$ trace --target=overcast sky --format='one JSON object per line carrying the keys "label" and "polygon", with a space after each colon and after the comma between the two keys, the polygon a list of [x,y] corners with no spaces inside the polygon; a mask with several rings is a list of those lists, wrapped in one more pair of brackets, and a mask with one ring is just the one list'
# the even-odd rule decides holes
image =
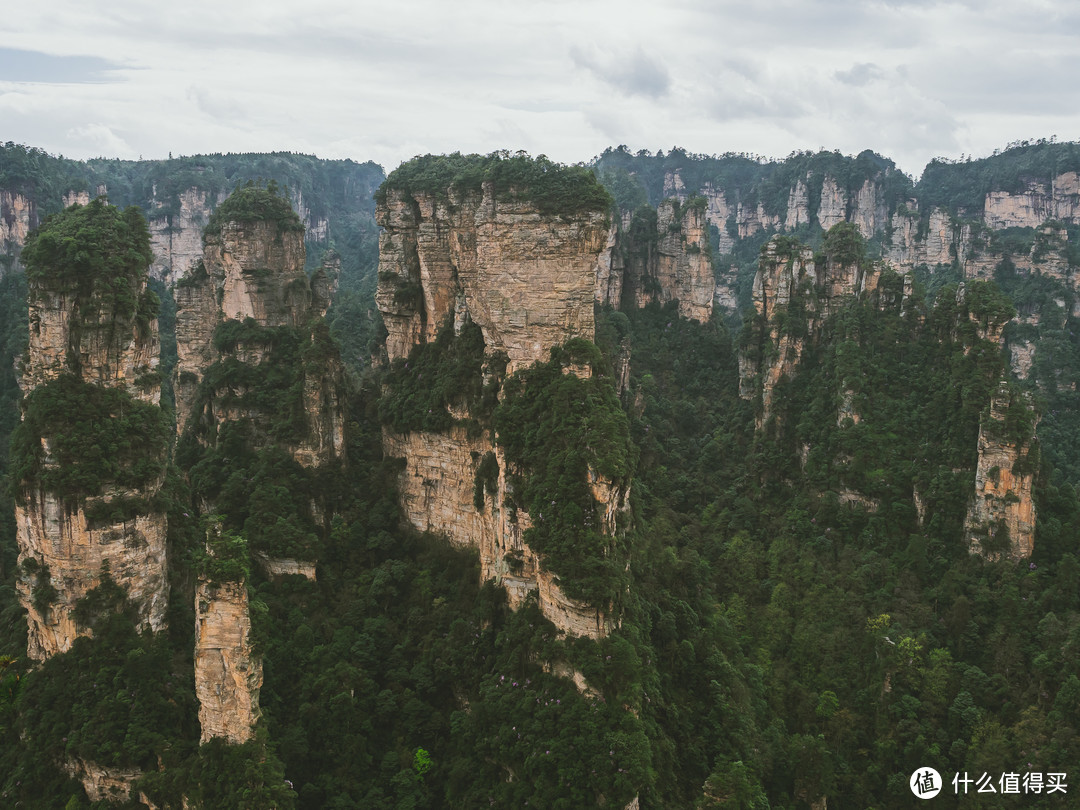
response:
{"label": "overcast sky", "polygon": [[588,160],[610,145],[626,144],[633,150],[681,147],[701,153],[747,152],[780,158],[795,150],[837,149],[851,155],[870,147],[917,176],[931,156],[982,156],[1019,139],[1080,139],[1080,4],[1066,0],[964,0],[946,3],[933,0],[652,0],[541,0],[498,4],[483,0],[398,0],[394,2],[191,0],[184,2],[40,0],[8,4],[0,31],[0,141],[13,140],[72,157],[156,158],[209,152],[286,150],[380,162],[388,171],[415,154],[525,149],[566,163]]}

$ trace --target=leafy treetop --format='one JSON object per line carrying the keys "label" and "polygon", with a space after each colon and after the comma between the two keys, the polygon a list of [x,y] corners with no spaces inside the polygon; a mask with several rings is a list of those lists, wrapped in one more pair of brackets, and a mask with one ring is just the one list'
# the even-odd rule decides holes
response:
{"label": "leafy treetop", "polygon": [[445,198],[451,188],[460,193],[479,193],[484,182],[492,181],[497,197],[519,196],[532,201],[543,214],[577,214],[593,211],[606,211],[612,206],[612,197],[598,181],[593,170],[583,166],[567,166],[553,161],[542,155],[533,158],[521,151],[513,155],[506,151],[499,151],[486,155],[453,153],[441,156],[427,154],[408,161],[391,173],[376,193],[376,201],[383,203],[389,190],[399,190],[410,194],[424,192]]}
{"label": "leafy treetop", "polygon": [[280,231],[296,231],[303,232],[304,226],[285,195],[281,192],[277,183],[272,180],[264,187],[260,186],[251,181],[235,191],[215,209],[209,220],[204,235],[219,234],[225,222],[251,222],[266,221],[276,223]]}

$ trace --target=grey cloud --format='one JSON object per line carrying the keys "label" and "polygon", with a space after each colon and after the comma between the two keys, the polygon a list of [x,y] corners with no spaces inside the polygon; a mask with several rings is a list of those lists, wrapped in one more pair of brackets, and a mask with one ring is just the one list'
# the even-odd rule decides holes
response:
{"label": "grey cloud", "polygon": [[35,83],[90,83],[113,82],[121,80],[112,72],[124,67],[99,57],[85,56],[57,56],[41,52],[0,47],[0,81]]}
{"label": "grey cloud", "polygon": [[589,54],[579,47],[571,48],[570,55],[575,65],[587,70],[622,93],[629,96],[635,95],[656,98],[666,95],[670,89],[671,79],[666,67],[651,57],[639,46],[635,52],[626,56]]}
{"label": "grey cloud", "polygon": [[852,86],[859,87],[864,86],[872,81],[882,78],[884,74],[880,67],[873,63],[859,63],[854,65],[849,69],[845,71],[838,71],[834,73],[835,78],[841,82]]}

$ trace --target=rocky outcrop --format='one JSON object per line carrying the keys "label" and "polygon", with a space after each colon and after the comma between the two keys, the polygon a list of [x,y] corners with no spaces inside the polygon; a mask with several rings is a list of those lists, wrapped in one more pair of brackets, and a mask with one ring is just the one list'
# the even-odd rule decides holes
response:
{"label": "rocky outcrop", "polygon": [[[524,541],[524,532],[533,525],[527,512],[510,506],[510,480],[504,455],[493,447],[489,432],[472,436],[466,427],[458,425],[443,433],[417,431],[402,435],[384,430],[383,448],[386,456],[405,459],[405,467],[399,478],[400,499],[407,518],[415,528],[443,536],[456,545],[479,550],[482,579],[494,579],[506,589],[510,606],[517,609],[534,590],[542,613],[568,635],[598,638],[608,634],[615,620],[599,609],[566,596],[550,572],[544,571],[541,560]],[[608,534],[615,534],[618,516],[629,509],[628,490],[597,479],[592,486]],[[483,509],[475,504],[476,483],[481,460],[487,452],[495,452],[499,469],[495,491],[485,493]]]}
{"label": "rocky outcrop", "polygon": [[1036,520],[1036,511],[1032,493],[1036,464],[1031,454],[1038,420],[1029,397],[1012,389],[1003,381],[991,401],[989,411],[980,424],[975,489],[965,522],[965,530],[971,552],[992,558],[1008,557],[1017,559],[1028,558],[1033,550]]}
{"label": "rocky outcrop", "polygon": [[680,316],[704,322],[709,320],[717,293],[717,282],[714,277],[708,227],[708,210],[699,197],[685,205],[674,199],[664,200],[657,209],[656,217],[637,215],[620,234],[622,242],[615,254],[626,255],[622,301],[639,308],[653,301],[664,303],[677,300]]}
{"label": "rocky outcrop", "polygon": [[891,222],[891,234],[883,248],[883,258],[900,273],[908,275],[917,265],[925,265],[932,270],[941,265],[950,265],[955,258],[957,229],[948,213],[939,208],[933,208],[928,215],[925,225],[921,221],[916,203],[910,200],[905,207],[893,214]]}
{"label": "rocky outcrop", "polygon": [[252,555],[259,563],[268,576],[272,577],[291,576],[297,575],[302,576],[311,581],[316,581],[316,564],[311,561],[288,558],[273,558],[263,554],[256,553]]}
{"label": "rocky outcrop", "polygon": [[706,323],[711,315],[716,286],[713,273],[705,208],[700,206],[688,205],[679,206],[673,200],[666,200],[659,207],[657,225],[659,236],[655,277],[659,283],[660,301],[678,300],[680,316]]}
{"label": "rocky outcrop", "polygon": [[198,700],[202,743],[221,736],[235,745],[250,740],[260,715],[259,694],[263,680],[261,659],[253,654],[251,639],[251,622],[245,581],[210,582],[204,575],[199,581],[195,597],[196,618],[195,687]]}
{"label": "rocky outcrop", "polygon": [[[123,475],[132,467],[159,464],[162,472],[133,476],[123,487],[114,480],[84,481],[58,492],[50,481],[64,480],[65,465],[80,463],[88,467],[82,478],[95,478],[100,464],[91,451],[60,445],[80,415],[55,411],[55,405],[29,396],[24,404],[24,428],[42,451],[36,455],[36,473],[17,483],[16,520],[20,565],[19,594],[28,616],[28,656],[40,660],[69,649],[77,636],[92,632],[76,621],[76,604],[107,577],[125,590],[141,625],[156,630],[164,627],[167,604],[166,551],[166,518],[156,496],[163,483],[165,443],[163,418],[159,425],[161,436],[148,427],[137,457],[116,459]],[[109,277],[96,278],[92,271],[74,272],[64,257],[39,258],[29,281],[29,344],[21,386],[28,396],[44,386],[49,397],[87,395],[85,387],[119,389],[129,396],[120,400],[119,410],[96,418],[104,422],[123,417],[124,403],[130,408],[149,406],[147,419],[152,423],[160,397],[157,322],[150,314],[146,271],[128,266],[129,278],[109,263],[109,228],[118,228],[117,238],[126,238],[134,224],[120,222],[121,215],[98,200],[83,208],[70,208],[59,217],[93,222],[103,235],[101,244],[87,244],[86,251],[103,253],[89,265]]]}
{"label": "rocky outcrop", "polygon": [[17,269],[19,255],[29,232],[39,224],[39,219],[36,204],[21,193],[0,188],[0,260],[0,276],[8,269]]}
{"label": "rocky outcrop", "polygon": [[[128,801],[134,784],[142,775],[141,771],[134,769],[110,768],[74,756],[64,763],[64,770],[72,777],[81,782],[89,800],[93,802],[111,802],[116,803]],[[142,804],[148,804],[144,796],[139,795]]]}
{"label": "rocky outcrop", "polygon": [[[255,411],[244,400],[244,389],[228,382],[214,392],[199,391],[204,374],[216,363],[234,360],[253,368],[269,361],[270,344],[267,331],[287,327],[308,333],[310,340],[317,341],[318,323],[328,307],[341,261],[333,252],[327,256],[327,263],[309,279],[304,271],[306,250],[302,230],[271,221],[224,221],[218,231],[208,233],[202,259],[176,287],[178,361],[175,386],[178,432],[183,433],[194,415],[212,425],[249,418],[258,426],[282,415]],[[344,454],[344,372],[335,349],[320,352],[306,351],[301,388],[306,431],[288,447],[294,458],[305,467],[316,467]],[[248,325],[234,342],[214,344],[215,332],[230,322]]]}
{"label": "rocky outcrop", "polygon": [[757,318],[749,327],[739,356],[740,396],[745,399],[762,398],[757,420],[759,428],[771,417],[774,391],[781,379],[792,376],[800,361],[808,341],[813,338],[820,323],[853,297],[876,289],[879,271],[856,262],[845,264],[829,260],[823,266],[816,262],[812,249],[775,238],[763,249],[753,287],[753,304]]}
{"label": "rocky outcrop", "polygon": [[215,198],[208,191],[193,187],[180,192],[174,200],[162,200],[155,198],[151,204],[149,220],[154,260],[151,270],[152,276],[171,286],[192,269],[203,256],[202,235],[214,207],[224,199],[224,192]]}
{"label": "rocky outcrop", "polygon": [[[25,493],[27,500],[16,504],[16,522],[20,553],[20,577],[16,585],[28,618],[28,656],[38,661],[68,650],[77,636],[90,634],[89,628],[80,626],[75,617],[76,603],[101,583],[104,573],[126,590],[140,624],[159,631],[165,624],[168,594],[166,547],[167,525],[164,513],[152,507],[150,500],[162,483],[156,480],[143,490],[114,490],[90,502],[66,502],[56,494],[36,488]],[[107,508],[135,500],[143,513],[122,521],[93,521],[88,518],[88,507]],[[42,610],[34,592],[47,583],[56,590],[55,600]]]}
{"label": "rocky outcrop", "polygon": [[492,183],[484,183],[482,194],[470,193],[440,198],[428,193],[407,194],[393,188],[377,207],[376,217],[383,230],[380,239],[379,283],[376,297],[387,331],[386,350],[390,360],[402,358],[418,343],[431,341],[448,318],[466,313],[481,328],[487,350],[505,352],[509,358],[508,374],[548,357],[549,349],[575,336],[594,337],[593,304],[597,287],[596,269],[603,251],[608,250],[610,226],[606,210],[563,217],[542,215],[533,203],[520,198],[496,201]]}
{"label": "rocky outcrop", "polygon": [[1016,227],[1038,227],[1048,220],[1056,220],[1069,224],[1080,224],[1080,175],[1074,172],[1065,172],[1053,178],[1049,184],[1034,180],[1028,180],[1021,192],[991,191],[987,193],[984,206],[984,220],[987,226],[993,229]]}
{"label": "rocky outcrop", "polygon": [[[73,371],[82,379],[102,386],[122,388],[137,400],[157,404],[160,399],[160,382],[157,376],[160,343],[156,317],[141,319],[121,309],[115,301],[106,300],[103,289],[89,295],[76,284],[66,281],[31,284],[28,291],[29,341],[22,382],[23,391],[30,391]],[[138,301],[143,301],[149,295],[145,279],[131,291]]]}
{"label": "rocky outcrop", "polygon": [[[484,183],[480,192],[460,193],[452,187],[446,196],[390,189],[376,211],[381,226],[378,302],[388,333],[386,348],[390,361],[406,358],[414,346],[434,339],[440,327],[452,322],[457,333],[467,321],[480,326],[486,355],[506,355],[506,375],[548,358],[551,349],[576,336],[594,340],[593,300],[613,302],[627,294],[612,277],[621,267],[611,226],[604,211],[559,215],[543,214],[524,195],[496,195],[492,183]],[[401,434],[384,428],[384,455],[405,460],[398,484],[402,506],[412,526],[441,535],[456,545],[479,549],[482,577],[502,583],[514,608],[535,592],[542,612],[566,633],[597,638],[609,632],[614,621],[601,610],[569,598],[523,538],[532,520],[523,509],[512,506],[512,474],[489,425],[464,412],[454,412],[455,424],[443,432],[417,431]],[[594,482],[599,515],[628,508],[625,488]],[[499,468],[496,477],[482,481],[482,464]],[[569,373],[590,374],[588,368],[568,367]]]}

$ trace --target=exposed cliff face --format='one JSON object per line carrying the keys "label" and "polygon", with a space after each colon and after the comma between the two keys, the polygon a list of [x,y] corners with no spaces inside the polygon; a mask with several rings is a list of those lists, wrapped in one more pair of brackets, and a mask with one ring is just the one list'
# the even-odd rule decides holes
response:
{"label": "exposed cliff face", "polygon": [[[1029,458],[1038,420],[1033,412],[1029,397],[1011,391],[1007,383],[1002,383],[991,402],[989,415],[980,426],[975,489],[965,522],[965,527],[971,551],[993,558],[1006,555],[1014,559],[1026,558],[1032,554],[1036,520],[1036,512],[1032,493],[1035,465]],[[1026,420],[1008,419],[1010,409],[1021,409],[1029,414]],[[1020,435],[1010,435],[1010,426],[1017,424],[1023,426]]]}
{"label": "exposed cliff face", "polygon": [[606,212],[594,212],[562,218],[542,215],[532,203],[522,200],[496,202],[492,184],[485,183],[482,195],[472,194],[443,200],[422,192],[411,196],[394,189],[377,208],[376,217],[383,230],[380,240],[379,284],[376,299],[388,332],[386,347],[389,360],[405,357],[414,345],[433,340],[440,327],[455,313],[466,313],[481,328],[488,351],[504,351],[509,358],[508,374],[547,357],[550,348],[574,336],[592,338],[594,331],[593,308],[601,253],[609,249],[610,226]]}
{"label": "exposed cliff face", "polygon": [[196,694],[200,704],[199,715],[202,743],[216,737],[222,737],[235,744],[243,743],[253,736],[254,727],[260,716],[259,695],[263,679],[261,659],[252,654],[251,628],[246,583],[232,581],[213,584],[204,577],[198,583],[195,597],[196,617],[195,679]]}
{"label": "exposed cliff face", "polygon": [[655,219],[638,215],[621,233],[622,243],[617,253],[627,255],[622,301],[640,308],[653,301],[663,302],[679,301],[679,315],[705,323],[710,319],[718,285],[714,277],[708,229],[708,208],[698,205],[681,205],[677,199],[666,199],[659,205]]}
{"label": "exposed cliff face", "polygon": [[[495,451],[499,467],[497,489],[486,494],[483,509],[478,509],[473,501],[478,469],[484,454],[494,450],[489,432],[472,437],[464,426],[455,426],[445,433],[413,432],[403,435],[384,430],[384,454],[407,461],[398,483],[402,504],[409,522],[418,529],[442,535],[455,545],[479,549],[482,579],[494,579],[506,589],[511,607],[518,608],[532,591],[536,591],[542,614],[571,636],[599,638],[611,631],[614,619],[598,609],[566,596],[551,574],[543,569],[540,559],[524,541],[524,532],[533,525],[527,512],[509,506],[510,485],[506,461],[501,451]],[[628,490],[598,479],[593,484],[593,495],[601,506],[607,533],[614,534],[618,517],[629,509]]]}
{"label": "exposed cliff face", "polygon": [[192,187],[179,194],[177,203],[169,203],[174,212],[155,214],[166,207],[165,201],[155,199],[152,206],[149,222],[153,250],[155,258],[151,270],[153,276],[167,284],[172,285],[187,273],[203,255],[202,235],[214,206],[222,201],[225,195],[221,194],[215,200],[207,191]]}
{"label": "exposed cliff face", "polygon": [[18,267],[18,256],[29,232],[39,224],[37,206],[25,196],[16,192],[0,189],[0,249],[5,260],[0,266],[0,274],[9,267]]}
{"label": "exposed cliff face", "polygon": [[1038,227],[1048,220],[1057,220],[1070,224],[1080,224],[1080,177],[1074,172],[1067,172],[1054,177],[1048,188],[1045,183],[1029,180],[1024,190],[1018,193],[1003,191],[990,191],[985,198],[984,219],[988,227],[995,229],[1014,227]]}
{"label": "exposed cliff face", "polygon": [[740,396],[745,399],[761,397],[762,407],[758,417],[759,428],[771,417],[774,389],[782,378],[791,376],[799,364],[808,340],[812,340],[820,323],[853,297],[876,288],[879,273],[856,262],[846,264],[828,261],[823,267],[816,263],[812,249],[800,246],[792,247],[774,239],[763,249],[753,288],[753,303],[757,318],[739,355]]}
{"label": "exposed cliff face", "polygon": [[[167,607],[166,548],[167,523],[164,513],[145,507],[145,513],[119,522],[93,522],[87,519],[87,506],[118,504],[133,497],[145,502],[160,488],[160,480],[142,490],[113,490],[90,504],[65,502],[55,494],[38,489],[27,493],[27,502],[16,505],[16,520],[23,576],[16,583],[22,604],[27,609],[29,626],[28,655],[37,661],[69,649],[77,636],[90,632],[76,623],[74,612],[77,602],[101,582],[104,567],[114,581],[125,588],[136,610],[139,623],[157,631],[164,626]],[[32,598],[40,584],[35,575],[27,570],[26,560],[48,568],[50,585],[57,590],[57,599],[42,612]]]}
{"label": "exposed cliff face", "polygon": [[695,206],[676,206],[673,201],[667,200],[658,208],[658,223],[659,241],[655,276],[659,283],[661,301],[678,300],[680,316],[706,323],[711,315],[716,286],[713,273],[705,210]]}
{"label": "exposed cliff face", "polygon": [[[304,272],[305,248],[302,231],[284,229],[273,221],[223,222],[220,232],[208,233],[203,258],[176,288],[178,358],[175,387],[179,433],[184,433],[196,405],[201,405],[200,418],[214,425],[249,417],[257,425],[281,416],[252,409],[244,400],[244,389],[228,382],[216,390],[200,395],[200,384],[205,373],[213,364],[233,359],[252,368],[269,361],[268,337],[252,333],[231,343],[214,343],[215,332],[228,322],[243,322],[268,329],[287,327],[306,330],[326,312],[340,263],[336,255],[329,255],[329,265],[317,271],[310,281]],[[335,352],[327,352],[303,366],[302,399],[307,430],[289,445],[295,460],[311,468],[343,456],[344,448],[344,372]]]}
{"label": "exposed cliff face", "polygon": [[[143,320],[124,314],[118,305],[66,283],[34,283],[28,290],[29,323],[29,346],[22,383],[23,391],[30,391],[72,371],[84,380],[105,386],[122,388],[138,400],[157,404],[160,399],[160,383],[155,375],[159,360],[159,338],[156,318]],[[147,294],[145,280],[132,292],[141,301]]]}
{"label": "exposed cliff face", "polygon": [[[71,776],[81,782],[89,800],[93,802],[123,802],[129,799],[133,784],[142,774],[138,769],[107,768],[96,763],[76,757],[68,760],[63,769]],[[140,796],[142,803],[146,804],[145,797]]]}
{"label": "exposed cliff face", "polygon": [[[76,390],[82,398],[101,388],[125,391],[115,410],[96,414],[93,419],[109,424],[143,402],[152,421],[160,398],[157,324],[147,308],[146,269],[127,268],[130,278],[108,263],[107,253],[118,248],[105,236],[103,244],[86,245],[86,254],[100,252],[105,281],[68,264],[71,256],[39,250],[29,282],[29,345],[23,377],[25,431],[40,431],[32,435],[37,472],[17,484],[16,522],[21,576],[17,585],[29,622],[28,655],[39,660],[69,649],[77,636],[91,631],[78,625],[73,612],[79,600],[100,584],[105,573],[126,590],[141,624],[155,630],[164,626],[167,603],[165,516],[155,497],[162,486],[163,473],[131,477],[132,487],[111,479],[99,480],[91,489],[54,489],[72,463],[86,464],[85,477],[100,478],[101,462],[84,458],[85,451],[69,446],[76,416],[54,402]],[[59,228],[76,228],[90,222],[103,233],[118,227],[119,214],[98,201],[84,208],[72,208],[61,215]],[[153,441],[138,450],[137,457],[120,461],[123,452],[115,449],[118,475],[130,474],[130,465],[165,464],[164,420],[139,440]],[[51,585],[55,598],[42,600]],[[44,388],[43,399],[28,396]]]}
{"label": "exposed cliff face", "polygon": [[[504,353],[508,358],[507,375],[549,357],[549,350],[573,337],[594,338],[593,300],[616,302],[625,295],[617,279],[621,259],[615,256],[614,231],[601,211],[562,216],[541,214],[534,204],[519,197],[496,198],[491,183],[484,183],[482,194],[458,195],[451,189],[448,199],[391,189],[377,209],[377,219],[384,229],[380,243],[380,278],[377,300],[388,330],[387,351],[390,360],[405,358],[414,346],[431,340],[449,319],[458,330],[468,320],[481,327],[486,355]],[[399,482],[403,509],[414,527],[446,536],[453,544],[479,549],[483,578],[495,578],[506,588],[511,605],[517,608],[531,592],[536,592],[542,612],[566,633],[596,638],[611,630],[612,619],[598,609],[567,597],[523,538],[532,521],[524,509],[510,507],[512,490],[506,461],[488,425],[469,431],[459,422],[444,432],[416,431],[401,435],[384,429],[384,454],[406,460]],[[627,508],[627,492],[597,483],[593,490],[604,515]],[[482,509],[476,505],[478,475],[485,457],[497,460],[498,476],[481,490]],[[570,368],[570,373],[589,374],[588,369]]]}
{"label": "exposed cliff face", "polygon": [[940,208],[930,210],[924,230],[920,226],[920,220],[917,207],[913,201],[908,201],[906,212],[899,211],[893,214],[891,239],[883,249],[883,258],[904,275],[922,263],[932,269],[938,266],[951,264],[955,255],[956,230],[950,216]]}

